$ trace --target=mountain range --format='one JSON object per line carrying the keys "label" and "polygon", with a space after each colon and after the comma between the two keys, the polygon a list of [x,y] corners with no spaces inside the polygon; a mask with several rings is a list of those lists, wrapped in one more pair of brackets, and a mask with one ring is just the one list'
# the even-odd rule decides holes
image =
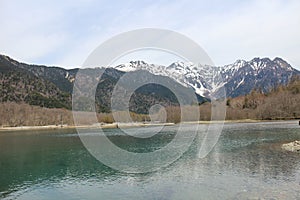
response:
{"label": "mountain range", "polygon": [[187,87],[192,87],[198,95],[208,98],[222,92],[219,90],[226,89],[226,97],[235,97],[248,94],[254,89],[258,89],[265,93],[271,89],[280,85],[285,85],[288,83],[292,76],[300,75],[299,71],[295,69],[283,59],[277,57],[272,60],[268,58],[255,58],[250,61],[238,60],[234,63],[220,67],[199,64],[197,65],[187,62],[175,62],[168,66],[149,64],[142,61],[134,61],[116,66],[115,69],[125,72],[139,70],[146,70],[154,74],[170,77]]}
{"label": "mountain range", "polygon": [[[145,71],[154,77],[162,78],[178,87],[192,90],[196,93],[199,104],[209,100],[211,96],[218,96],[222,88],[225,88],[227,97],[235,97],[249,94],[253,89],[257,89],[265,93],[280,85],[286,85],[292,77],[300,75],[300,72],[294,68],[284,60],[280,58],[276,58],[272,60],[268,58],[255,58],[250,61],[238,60],[234,63],[220,67],[196,64],[185,62],[175,62],[167,66],[153,64],[149,64],[143,61],[133,61],[119,65],[106,68],[99,66],[99,68],[85,69],[91,74],[103,73],[98,85],[95,99],[98,112],[110,112],[110,98],[115,85],[122,76],[126,73],[134,73],[140,70]],[[42,65],[35,65],[22,63],[4,55],[0,55],[0,102],[24,102],[33,105],[37,105],[52,108],[71,108],[71,96],[76,75],[78,68],[72,69],[66,69],[58,67],[50,67]],[[130,101],[130,110],[139,113],[147,113],[150,106],[159,103],[165,106],[172,105],[178,105],[178,101],[172,92],[168,88],[155,84],[148,84],[136,90]]]}

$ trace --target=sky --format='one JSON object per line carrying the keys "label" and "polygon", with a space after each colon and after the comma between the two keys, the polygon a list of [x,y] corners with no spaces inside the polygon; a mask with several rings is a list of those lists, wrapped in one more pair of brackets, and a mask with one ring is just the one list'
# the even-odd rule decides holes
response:
{"label": "sky", "polygon": [[[280,57],[284,59],[300,71],[300,1],[284,0],[271,0],[267,1],[261,0],[248,1],[232,0],[222,1],[212,0],[206,1],[172,0],[152,1],[144,0],[66,0],[62,1],[28,0],[0,0],[0,53],[26,63],[40,64],[70,68],[81,66],[91,52],[103,42],[118,34],[140,28],[158,28],[171,30],[183,34],[198,43],[206,52],[217,66],[233,63],[238,59],[250,60],[256,57],[267,57],[271,58]],[[148,57],[147,53],[143,56],[135,54],[129,59],[143,59],[149,62],[159,64],[167,64],[172,59],[158,60],[159,56]]]}

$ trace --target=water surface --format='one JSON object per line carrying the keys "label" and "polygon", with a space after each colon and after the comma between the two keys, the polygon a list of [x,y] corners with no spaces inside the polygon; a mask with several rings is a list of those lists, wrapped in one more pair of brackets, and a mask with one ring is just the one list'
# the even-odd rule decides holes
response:
{"label": "water surface", "polygon": [[[196,158],[200,142],[197,138],[186,153],[182,157],[172,164],[155,172],[140,174],[131,174],[119,172],[104,165],[90,155],[81,142],[75,130],[37,131],[15,132],[0,132],[0,199],[20,199],[24,200],[61,199],[193,199],[300,199],[300,154],[281,150],[281,144],[300,139],[300,128],[295,120],[289,122],[273,122],[226,124],[219,140],[212,152],[204,159]],[[147,139],[137,139],[123,134],[117,129],[105,129],[106,133],[115,144],[127,150],[135,152],[143,152],[154,151],[169,143],[176,132],[177,126],[164,128],[161,134]],[[193,129],[195,125],[189,125],[188,131]]]}

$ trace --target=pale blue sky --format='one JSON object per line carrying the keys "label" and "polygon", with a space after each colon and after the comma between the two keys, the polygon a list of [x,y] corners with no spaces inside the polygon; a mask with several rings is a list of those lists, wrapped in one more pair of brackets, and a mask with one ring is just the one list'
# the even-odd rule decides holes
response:
{"label": "pale blue sky", "polygon": [[[250,60],[254,57],[268,57],[272,58],[279,56],[291,63],[296,68],[300,69],[300,1],[278,0],[265,1],[261,0],[251,1],[221,1],[212,0],[208,1],[168,0],[163,1],[133,0],[121,1],[97,0],[83,0],[49,1],[39,0],[35,1],[11,0],[0,0],[0,53],[8,55],[23,62],[41,64],[62,66],[68,68],[80,66],[91,52],[100,44],[111,37],[120,33],[139,28],[159,28],[168,29],[182,33],[200,44],[217,65],[222,65],[232,63],[238,59]],[[145,61],[158,63],[160,60],[150,60]],[[163,65],[168,61],[161,61]]]}

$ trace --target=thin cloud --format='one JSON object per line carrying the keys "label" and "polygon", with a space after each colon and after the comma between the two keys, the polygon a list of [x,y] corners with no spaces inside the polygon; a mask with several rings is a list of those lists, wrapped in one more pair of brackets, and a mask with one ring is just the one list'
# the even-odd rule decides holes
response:
{"label": "thin cloud", "polygon": [[300,70],[300,58],[298,54],[300,46],[300,31],[298,27],[300,23],[300,1],[285,1],[281,0],[269,1],[186,1],[179,0],[171,1],[116,1],[71,1],[57,2],[53,1],[47,2],[42,1],[39,3],[27,1],[2,1],[0,11],[2,20],[0,22],[2,29],[0,33],[0,52],[26,62],[72,67],[81,65],[90,52],[101,43],[112,36],[133,29],[151,27],[169,29],[185,34],[197,42],[202,46],[217,65],[222,65],[234,62],[237,59],[244,59],[248,60],[254,57],[274,57],[279,56],[285,59]]}

